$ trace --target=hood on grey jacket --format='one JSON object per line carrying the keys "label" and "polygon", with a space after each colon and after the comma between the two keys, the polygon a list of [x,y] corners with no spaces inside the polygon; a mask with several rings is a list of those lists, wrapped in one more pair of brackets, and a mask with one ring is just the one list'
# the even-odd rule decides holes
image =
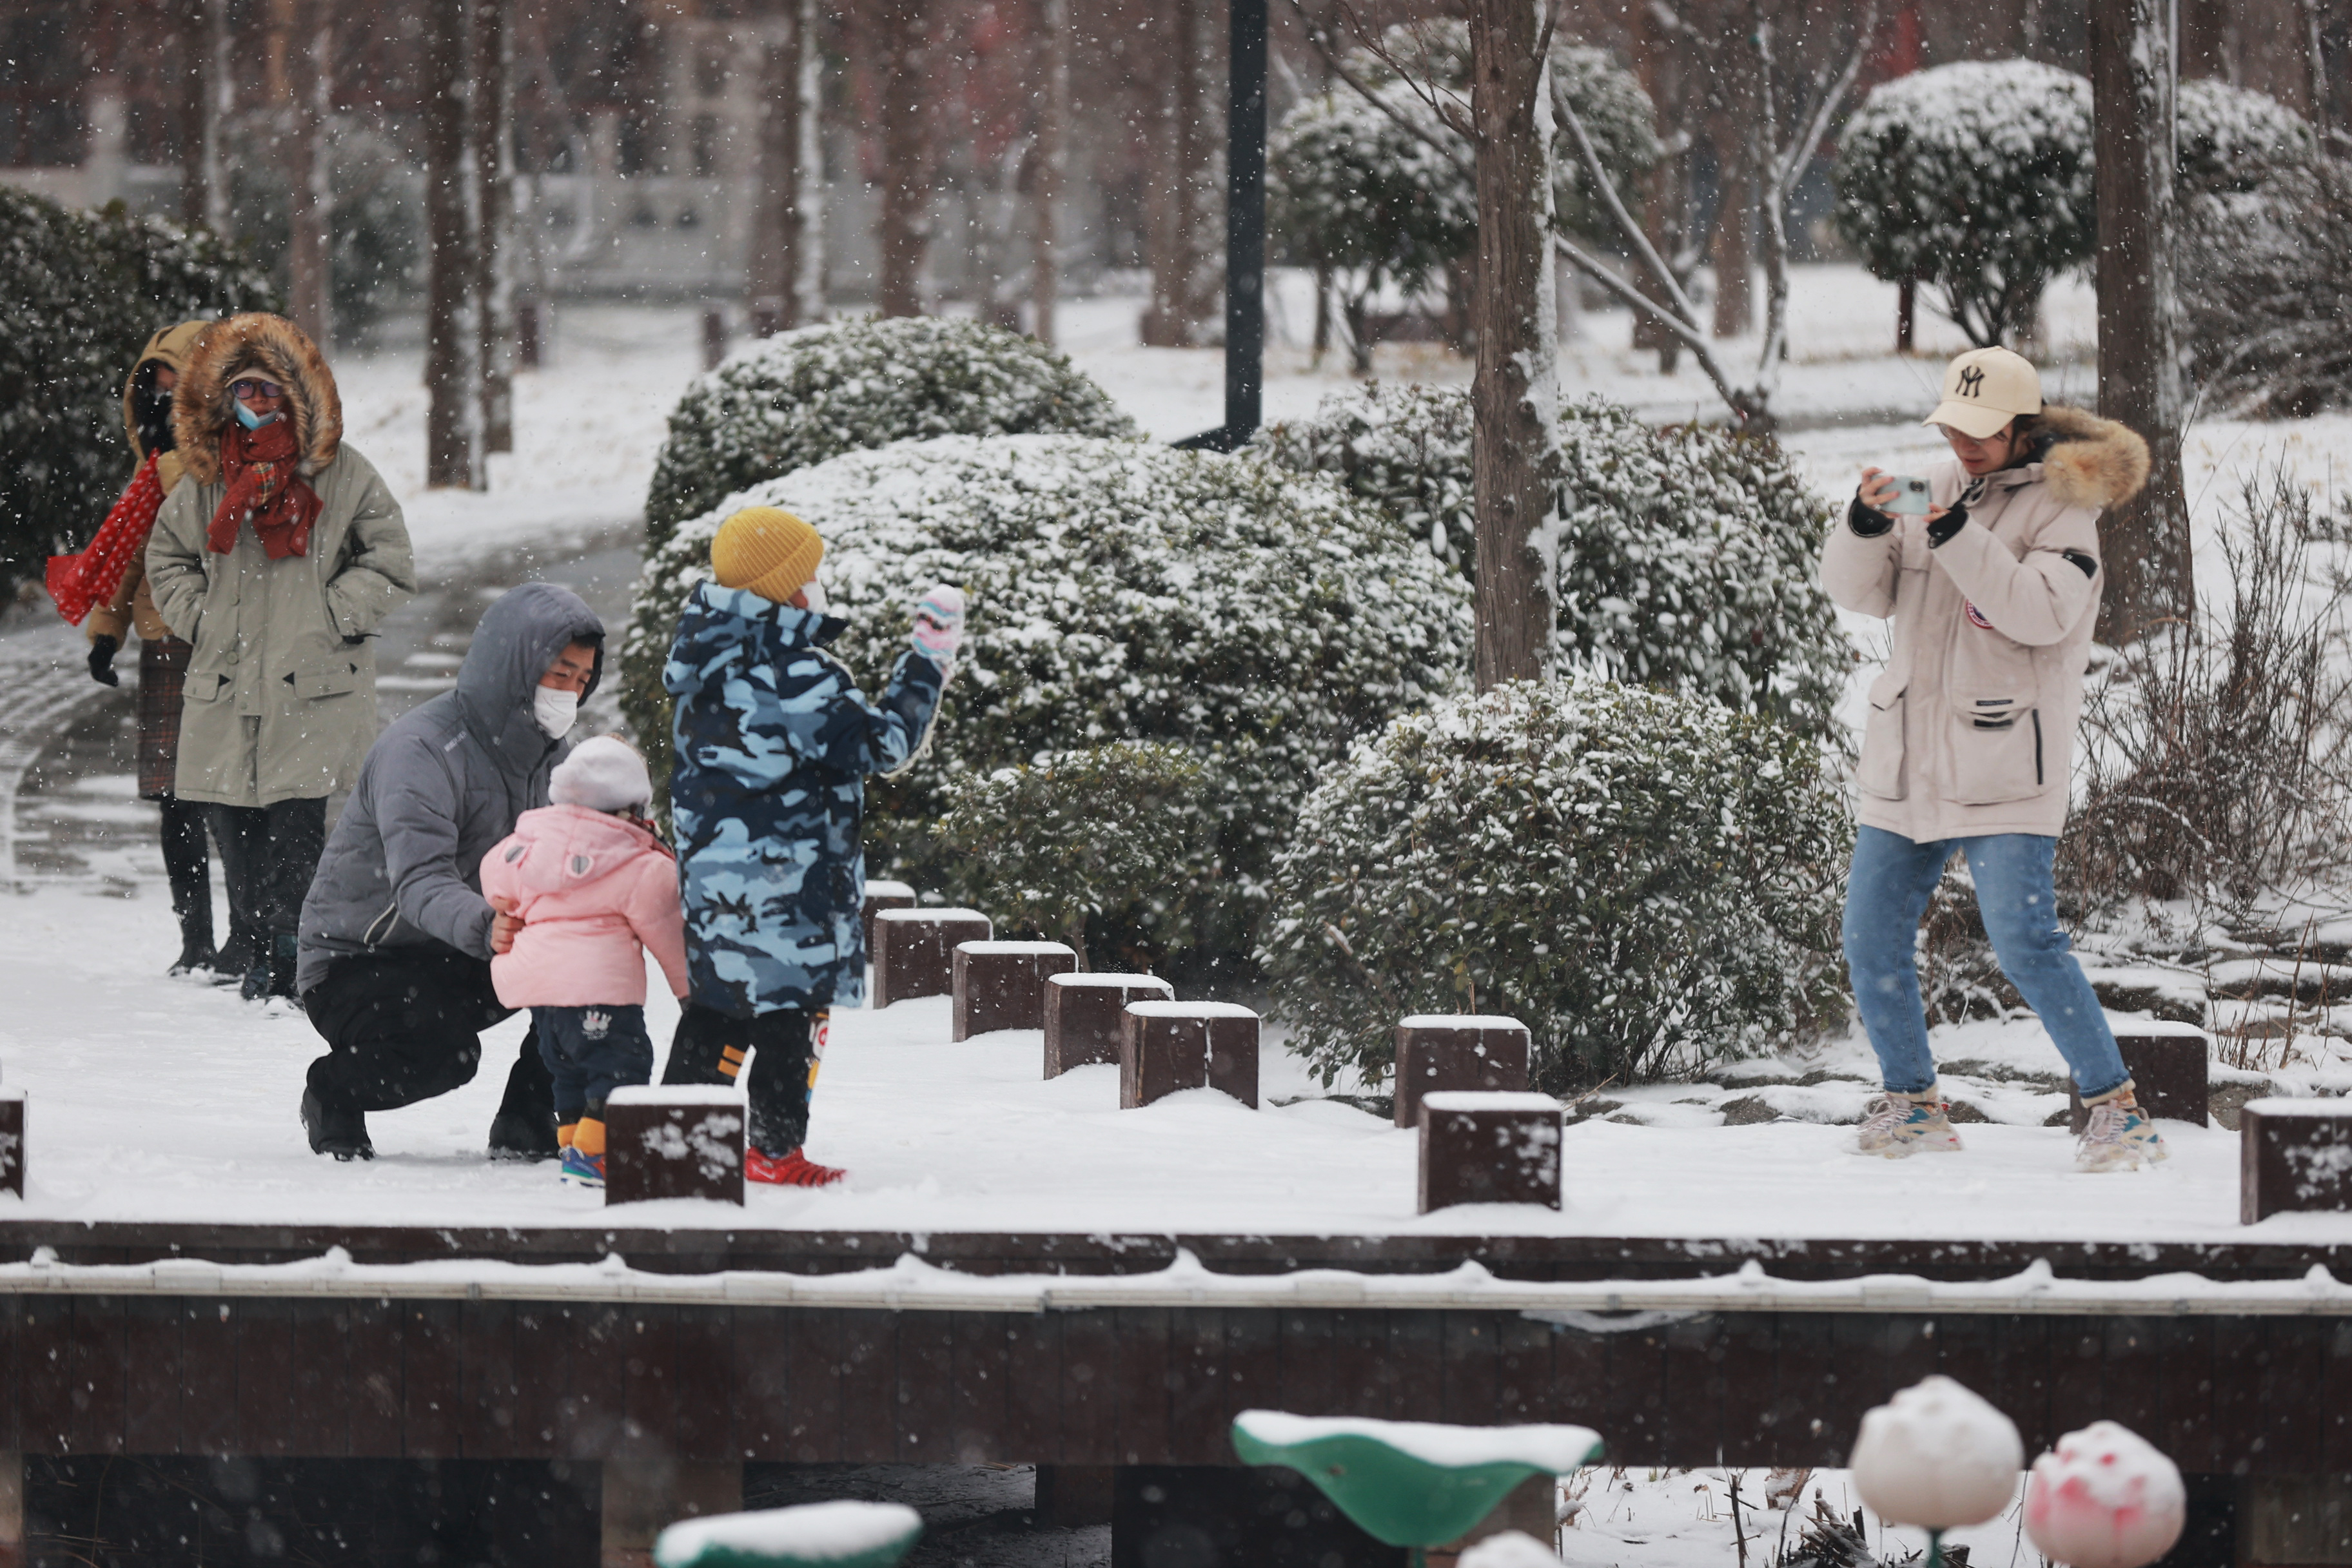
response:
{"label": "hood on grey jacket", "polygon": [[370,752],[318,868],[302,914],[298,988],[311,989],[335,956],[440,944],[487,961],[492,911],[478,890],[480,858],[513,829],[522,812],[549,804],[549,774],[569,746],[548,737],[536,724],[532,700],[541,679],[567,646],[584,642],[599,648],[591,691],[601,673],[604,628],[576,594],[551,584],[525,584],[507,593],[484,613],[452,689],[393,723]]}

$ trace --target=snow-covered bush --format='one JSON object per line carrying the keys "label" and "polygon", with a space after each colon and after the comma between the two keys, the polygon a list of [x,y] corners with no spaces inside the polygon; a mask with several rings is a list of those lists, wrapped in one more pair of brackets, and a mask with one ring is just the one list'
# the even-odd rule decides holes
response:
{"label": "snow-covered bush", "polygon": [[2177,99],[2177,190],[2184,200],[2204,195],[2249,194],[2308,167],[2316,148],[2310,123],[2291,110],[2263,93],[2210,79],[2194,79],[2179,82]]}
{"label": "snow-covered bush", "polygon": [[2352,314],[2352,163],[2326,156],[2252,195],[2206,196],[2183,205],[2177,296],[2190,366],[2210,410],[2236,417],[2301,418],[2331,408],[2352,406],[2352,338],[2343,328]]}
{"label": "snow-covered bush", "polygon": [[1127,741],[1042,755],[1031,763],[959,776],[941,792],[946,807],[935,828],[944,891],[952,900],[989,910],[1001,935],[1032,934],[1066,942],[1090,968],[1089,925],[1099,920],[1108,941],[1142,924],[1131,912],[1188,862],[1205,769],[1192,749],[1163,742]]}
{"label": "snow-covered bush", "polygon": [[647,547],[658,550],[677,526],[734,492],[845,452],[937,436],[1056,433],[1133,438],[1139,431],[1100,388],[1063,356],[1029,338],[966,319],[914,317],[833,321],[777,335],[747,347],[690,385],[672,414],[646,500]]}
{"label": "snow-covered bush", "polygon": [[1875,276],[1891,280],[1915,279],[1937,290],[1950,319],[1979,346],[2006,342],[2031,326],[2048,282],[2094,254],[2095,222],[2090,86],[2085,79],[2050,65],[2014,59],[1954,63],[1895,79],[1874,89],[1843,132],[1835,173],[1837,225]]}
{"label": "snow-covered bush", "polygon": [[1327,1083],[1349,1069],[1385,1077],[1398,1019],[1417,1013],[1488,1013],[1516,1016],[1533,1031],[1536,1085],[1548,1091],[1687,1074],[1723,1056],[1758,1052],[1801,1038],[1842,1013],[1838,931],[1843,866],[1852,840],[1843,795],[1814,742],[1770,721],[1735,714],[1706,700],[1658,694],[1582,677],[1548,684],[1517,683],[1400,718],[1328,773],[1307,802],[1275,870],[1276,896],[1261,952],[1278,1012]]}
{"label": "snow-covered bush", "polygon": [[[1368,368],[1364,315],[1371,297],[1391,287],[1409,295],[1475,244],[1477,208],[1472,146],[1438,106],[1467,107],[1470,70],[1467,26],[1459,20],[1437,20],[1388,28],[1380,48],[1353,51],[1349,70],[1378,101],[1345,83],[1297,105],[1276,129],[1269,146],[1268,222],[1295,260],[1338,273],[1360,371]],[[1553,47],[1551,78],[1557,124],[1553,163],[1555,224],[1563,231],[1615,243],[1566,125],[1565,109],[1573,108],[1623,201],[1638,209],[1638,180],[1660,157],[1654,106],[1636,78],[1602,49],[1563,42]]]}
{"label": "snow-covered bush", "polygon": [[111,209],[100,215],[71,211],[37,196],[0,187],[0,599],[13,594],[20,581],[41,578],[46,557],[86,545],[131,474],[122,425],[122,388],[138,350],[157,329],[188,319],[280,307],[270,282],[238,252],[212,236]]}
{"label": "snow-covered bush", "polygon": [[736,495],[685,526],[646,563],[623,656],[623,706],[659,777],[669,768],[669,711],[658,676],[685,597],[709,573],[709,542],[724,515],[743,504],[780,505],[811,521],[828,540],[823,578],[835,610],[852,624],[834,649],[870,689],[906,644],[911,604],[933,582],[958,582],[972,596],[971,636],[924,761],[898,783],[875,787],[867,845],[872,861],[923,876],[929,830],[956,779],[1120,739],[1181,743],[1201,757],[1208,780],[1194,806],[1189,861],[1165,877],[1149,934],[1163,946],[1241,951],[1264,898],[1263,872],[1317,773],[1363,733],[1454,689],[1465,667],[1470,633],[1465,585],[1373,510],[1323,482],[1235,457],[1076,437],[948,437],[841,456]]}
{"label": "snow-covered bush", "polygon": [[[1772,442],[1702,426],[1649,427],[1625,408],[1595,398],[1562,405],[1559,423],[1568,504],[1559,545],[1558,644],[1565,662],[1593,666],[1620,679],[1691,690],[1739,709],[1769,711],[1807,731],[1823,735],[1853,657],[1815,577],[1815,562],[1830,515]],[[1334,474],[1344,487],[1381,507],[1406,537],[1469,575],[1474,570],[1470,399],[1463,388],[1370,385],[1327,396],[1312,419],[1278,423],[1264,429],[1250,448],[1276,467]]]}

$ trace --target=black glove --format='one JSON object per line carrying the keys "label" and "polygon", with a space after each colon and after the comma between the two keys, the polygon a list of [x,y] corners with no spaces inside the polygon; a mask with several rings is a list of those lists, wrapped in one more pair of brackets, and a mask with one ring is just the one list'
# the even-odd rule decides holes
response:
{"label": "black glove", "polygon": [[1894,527],[1894,519],[1864,504],[1858,490],[1850,506],[1848,519],[1849,527],[1855,536],[1863,538],[1878,538],[1888,532]]}
{"label": "black glove", "polygon": [[88,667],[93,679],[105,686],[115,687],[120,686],[120,678],[112,668],[112,662],[121,646],[120,639],[108,634],[92,637],[88,658]]}
{"label": "black glove", "polygon": [[1939,547],[1958,534],[1969,520],[1966,505],[1956,501],[1944,516],[1931,522],[1927,530],[1930,548]]}

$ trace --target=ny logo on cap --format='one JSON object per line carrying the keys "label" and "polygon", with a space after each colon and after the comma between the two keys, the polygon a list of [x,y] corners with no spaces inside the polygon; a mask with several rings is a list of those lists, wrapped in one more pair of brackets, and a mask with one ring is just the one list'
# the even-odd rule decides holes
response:
{"label": "ny logo on cap", "polygon": [[1979,397],[1985,378],[1983,370],[1975,366],[1969,366],[1961,372],[1957,389],[1958,395],[1972,398]]}

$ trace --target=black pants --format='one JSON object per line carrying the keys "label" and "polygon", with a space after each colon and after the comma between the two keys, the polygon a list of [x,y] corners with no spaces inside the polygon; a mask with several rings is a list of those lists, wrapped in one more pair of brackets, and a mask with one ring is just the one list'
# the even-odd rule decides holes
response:
{"label": "black pants", "polygon": [[654,1055],[642,1005],[598,1006],[534,1006],[531,1022],[544,1063],[551,1076],[554,1104],[559,1124],[575,1123],[583,1113],[602,1119],[605,1100],[615,1088],[649,1083]]}
{"label": "black pants", "polygon": [[[481,1058],[480,1032],[512,1014],[497,1001],[488,963],[438,945],[404,952],[338,957],[303,999],[308,1016],[330,1048],[309,1068],[308,1085],[331,1108],[367,1111],[394,1109],[446,1093],[473,1079]],[[551,1116],[552,1085],[534,1036],[527,1034],[509,1074],[503,1109],[530,1110]]]}
{"label": "black pants", "polygon": [[827,1012],[777,1011],[741,1020],[689,1001],[679,1021],[663,1077],[664,1084],[734,1084],[751,1057],[749,1142],[754,1149],[778,1158],[802,1148],[807,1129],[810,1094],[816,1077],[829,1016]]}
{"label": "black pants", "polygon": [[161,845],[174,911],[182,931],[184,949],[210,950],[213,946],[213,914],[204,806],[167,795],[161,798]]}
{"label": "black pants", "polygon": [[256,937],[290,936],[299,931],[300,910],[324,845],[326,799],[322,797],[288,800],[256,808],[208,804],[204,809],[219,847],[231,913],[231,939],[247,932]]}

